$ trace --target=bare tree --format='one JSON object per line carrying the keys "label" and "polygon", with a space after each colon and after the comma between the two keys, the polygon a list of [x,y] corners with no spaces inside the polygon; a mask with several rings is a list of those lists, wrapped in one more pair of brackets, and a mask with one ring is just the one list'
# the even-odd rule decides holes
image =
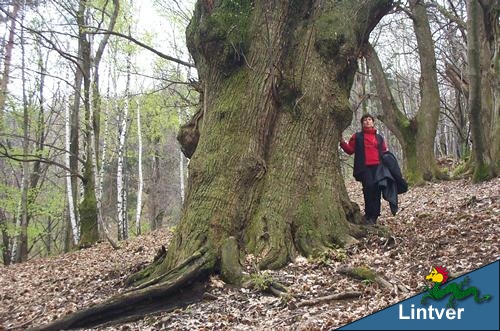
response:
{"label": "bare tree", "polygon": [[401,145],[404,155],[405,170],[409,181],[415,183],[443,176],[436,166],[434,152],[434,143],[439,116],[440,106],[440,101],[436,69],[436,62],[431,31],[425,5],[420,1],[409,1],[410,9],[408,13],[411,17],[414,27],[420,62],[420,104],[414,116],[405,115],[399,108],[392,94],[390,85],[384,73],[379,59],[373,47],[367,47],[365,54],[368,64],[373,74],[378,96],[382,104],[383,114],[379,117],[397,138]]}

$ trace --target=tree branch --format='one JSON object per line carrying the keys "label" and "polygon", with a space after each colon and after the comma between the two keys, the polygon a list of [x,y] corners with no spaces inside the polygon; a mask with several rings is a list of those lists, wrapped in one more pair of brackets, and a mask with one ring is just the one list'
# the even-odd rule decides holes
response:
{"label": "tree branch", "polygon": [[0,142],[0,157],[5,157],[18,162],[39,162],[51,165],[54,165],[64,170],[69,172],[73,176],[77,177],[83,180],[83,176],[78,173],[72,172],[73,171],[61,163],[36,155],[13,154],[9,153],[8,148],[4,144]]}
{"label": "tree branch", "polygon": [[194,68],[195,68],[195,64],[187,62],[184,61],[173,57],[163,53],[150,46],[149,46],[138,40],[133,37],[114,31],[113,31],[101,30],[103,31],[91,32],[94,34],[108,34],[120,37],[128,40],[136,44],[141,47],[146,49],[152,52],[162,58],[179,64],[187,67]]}

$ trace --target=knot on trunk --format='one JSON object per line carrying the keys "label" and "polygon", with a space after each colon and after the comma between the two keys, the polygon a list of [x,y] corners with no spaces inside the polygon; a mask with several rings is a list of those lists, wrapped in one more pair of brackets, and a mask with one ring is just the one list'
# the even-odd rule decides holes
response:
{"label": "knot on trunk", "polygon": [[241,158],[240,164],[238,168],[238,172],[240,176],[240,180],[244,187],[249,187],[256,181],[263,177],[267,170],[267,166],[265,160],[257,156],[247,156]]}
{"label": "knot on trunk", "polygon": [[199,124],[203,117],[203,113],[200,108],[193,116],[190,121],[185,124],[181,126],[178,134],[177,139],[181,146],[181,150],[187,158],[191,158],[195,151],[197,147],[200,135],[199,128]]}

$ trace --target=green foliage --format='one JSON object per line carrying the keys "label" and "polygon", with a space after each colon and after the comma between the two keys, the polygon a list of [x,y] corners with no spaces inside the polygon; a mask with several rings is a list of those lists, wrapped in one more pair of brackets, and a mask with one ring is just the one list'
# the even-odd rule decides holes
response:
{"label": "green foliage", "polygon": [[252,288],[258,291],[265,291],[269,289],[273,282],[273,279],[269,273],[265,272],[261,272],[259,273],[254,273],[247,277],[249,278],[245,280],[245,283],[249,284]]}
{"label": "green foliage", "polygon": [[18,210],[19,204],[20,199],[21,201],[21,193],[18,188],[13,186],[0,183],[0,192],[3,192],[0,195],[0,204],[4,212],[11,215],[16,215]]}
{"label": "green foliage", "polygon": [[338,247],[334,247],[336,248],[332,248],[324,250],[318,253],[314,259],[313,258],[312,262],[320,265],[330,265],[334,262],[344,262],[348,259],[347,252],[344,248]]}
{"label": "green foliage", "polygon": [[[141,130],[144,142],[159,142],[164,143],[167,137],[166,133],[170,131],[175,131],[179,125],[179,116],[175,104],[177,100],[174,96],[165,96],[158,93],[153,94],[147,94],[142,96],[139,101],[140,106],[139,110],[141,113]],[[135,141],[137,134],[137,122],[134,114],[137,109],[135,102],[131,102],[132,108],[135,111],[129,115],[134,117],[130,129],[131,133],[129,136],[132,142]]]}
{"label": "green foliage", "polygon": [[452,171],[452,178],[458,178],[468,172],[470,168],[468,160],[461,160],[458,164]]}
{"label": "green foliage", "polygon": [[27,233],[29,239],[34,239],[45,233],[47,233],[46,232],[43,226],[38,222],[33,223],[33,222],[28,226]]}

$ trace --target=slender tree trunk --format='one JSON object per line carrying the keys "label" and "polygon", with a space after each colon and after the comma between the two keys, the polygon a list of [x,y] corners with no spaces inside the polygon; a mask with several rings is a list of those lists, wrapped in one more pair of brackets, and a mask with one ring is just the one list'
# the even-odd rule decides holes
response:
{"label": "slender tree trunk", "polygon": [[[17,262],[23,262],[28,260],[28,235],[29,217],[28,213],[29,203],[28,197],[29,189],[29,163],[25,161],[22,164],[22,169],[21,200],[20,229],[17,253],[15,257]],[[22,88],[23,112],[23,154],[26,159],[30,152],[30,136],[29,132],[30,122],[29,108],[26,87],[27,82],[25,77],[26,73],[25,59],[24,34],[24,29],[21,29],[21,66]],[[24,9],[23,7],[22,21],[24,21]]]}
{"label": "slender tree trunk", "polygon": [[[4,130],[6,126],[4,112],[5,114],[5,108],[8,92],[8,87],[12,62],[12,55],[15,44],[16,30],[16,25],[21,7],[21,3],[15,0],[12,4],[12,11],[9,12],[8,19],[10,20],[10,24],[7,41],[5,44],[5,50],[3,53],[3,71],[0,77],[0,131]],[[7,219],[5,213],[5,211],[1,210],[2,214],[2,218],[0,224],[3,223],[6,225],[2,228],[2,234],[5,248],[4,253],[4,264],[8,265],[10,262],[15,262],[18,248],[18,235],[10,235],[7,230]],[[16,217],[16,228],[19,228],[21,220],[19,217]]]}
{"label": "slender tree trunk", "polygon": [[[149,215],[150,225],[150,229],[154,230],[158,229],[162,227],[162,222],[165,212],[164,207],[159,203],[157,198],[159,194],[158,186],[152,183],[149,195],[151,198],[147,200]],[[152,162],[151,171],[151,177],[155,179],[152,181],[160,181],[163,175],[161,171],[160,156],[161,153],[158,146],[159,141],[154,141],[154,153],[152,157],[151,164]]]}
{"label": "slender tree trunk", "polygon": [[[39,83],[38,96],[39,94],[37,109],[38,112],[36,120],[34,133],[35,137],[35,149],[34,153],[39,159],[33,162],[33,165],[29,180],[29,188],[33,193],[28,196],[28,205],[31,206],[36,204],[37,193],[39,186],[42,187],[48,166],[46,164],[43,168],[40,160],[43,156],[45,147],[45,100],[44,95],[45,85],[45,81],[47,74],[46,66],[48,54],[44,59],[40,46],[40,43],[37,43],[39,74]],[[31,212],[28,212],[28,224],[29,224],[33,216]],[[50,216],[48,221],[51,222]]]}
{"label": "slender tree trunk", "polygon": [[493,55],[490,68],[492,80],[493,96],[493,107],[492,111],[493,113],[491,127],[492,125],[491,136],[491,153],[494,164],[494,172],[496,175],[500,174],[500,25],[499,20],[500,12],[500,8],[497,7],[495,11],[491,13],[492,18],[493,36]]}
{"label": "slender tree trunk", "polygon": [[[73,183],[71,170],[66,172],[66,179],[65,177],[66,184],[67,206],[69,218],[69,222],[73,241],[73,245],[78,245],[80,235],[78,223],[77,218],[77,211],[75,207],[74,195],[75,191],[73,187]],[[72,133],[71,126],[72,128],[71,113],[71,108],[67,104],[65,111],[65,136],[66,150],[69,151],[65,153],[65,159],[66,165],[68,169],[72,169],[71,158],[72,157],[71,150],[72,149],[71,142]]]}
{"label": "slender tree trunk", "polygon": [[[500,121],[499,90],[500,80],[499,47],[500,28],[499,17],[500,9],[495,0],[467,1],[467,7],[474,16],[467,15],[468,19],[466,23],[462,24],[464,28],[467,27],[467,38],[468,60],[467,74],[462,74],[458,68],[448,65],[446,71],[448,78],[469,102],[474,101],[474,105],[470,104],[469,119],[472,136],[472,162],[469,162],[470,169],[474,171],[474,181],[481,181],[494,177],[500,173],[499,161],[500,149]],[[467,141],[463,141],[460,148],[468,155],[468,146]],[[466,139],[466,134],[461,133],[461,139]],[[472,64],[476,68],[469,68]],[[470,91],[473,87],[476,91]],[[470,81],[471,76],[474,82]]]}
{"label": "slender tree trunk", "polygon": [[82,182],[83,186],[83,199],[79,205],[80,225],[80,245],[85,246],[95,243],[98,239],[98,218],[97,203],[95,193],[96,184],[92,157],[94,148],[94,141],[92,138],[92,131],[94,131],[92,109],[90,96],[91,92],[91,45],[89,33],[87,32],[88,20],[88,10],[86,1],[81,0],[79,14],[77,18],[79,29],[79,43],[82,50],[81,55],[80,67],[83,77],[83,90],[84,126],[84,140],[85,160],[83,166],[83,178]]}
{"label": "slender tree trunk", "polygon": [[11,253],[10,236],[7,231],[7,218],[3,209],[0,209],[0,229],[2,236],[2,244],[3,248],[2,253],[2,261],[5,266],[9,265],[11,262]]}
{"label": "slender tree trunk", "polygon": [[[82,33],[85,22],[84,18],[85,12],[85,8],[84,4],[81,0],[76,15],[79,28],[78,49],[78,58],[77,65],[75,69],[75,92],[71,110],[69,110],[71,119],[69,158],[71,172],[68,176],[67,181],[70,179],[71,183],[67,182],[68,198],[68,212],[70,223],[68,227],[68,233],[72,233],[73,237],[72,242],[76,245],[80,242],[80,238],[82,230],[78,205],[79,203],[79,182],[75,174],[80,173],[79,154],[80,156],[80,141],[79,137],[80,129],[80,108],[82,96],[81,91],[84,76],[83,61],[84,50],[86,47],[86,41],[85,37]],[[74,229],[77,225],[78,230]],[[71,199],[68,194],[72,195]]]}
{"label": "slender tree trunk", "polygon": [[[107,158],[108,145],[109,127],[109,107],[110,109],[109,102],[104,111],[104,130],[102,138],[102,146],[101,159],[99,164],[98,177],[98,185],[97,200],[99,205],[99,209],[102,216],[102,204],[104,193],[104,183],[105,169],[108,163]],[[99,231],[100,235],[104,235],[106,231],[106,225],[103,217],[101,217],[99,224]],[[110,83],[108,79],[108,84],[106,96],[106,100],[111,100],[110,87]],[[111,72],[111,68],[108,68],[109,72]]]}
{"label": "slender tree trunk", "polygon": [[52,249],[53,249],[52,245],[54,236],[53,235],[54,228],[52,219],[49,215],[47,222],[46,240],[47,242],[46,248],[47,252],[47,256],[50,256],[52,253]]}
{"label": "slender tree trunk", "polygon": [[[180,149],[179,154],[179,172],[180,186],[180,190],[181,206],[184,202],[185,198],[185,185],[184,176],[185,178],[184,171],[184,155]],[[179,123],[181,123],[182,118],[181,113],[182,113],[180,108],[178,108],[178,113]]]}
{"label": "slender tree trunk", "polygon": [[434,153],[434,144],[439,117],[440,103],[439,89],[437,79],[435,49],[426,8],[423,2],[419,0],[410,0],[410,6],[413,16],[414,27],[417,40],[421,71],[420,83],[421,91],[421,103],[416,118],[417,125],[416,138],[418,148],[416,149],[417,165],[417,169],[408,169],[409,177],[418,180],[422,179],[426,180],[430,180],[437,177],[441,177],[436,165]]}
{"label": "slender tree trunk", "polygon": [[[484,179],[495,177],[500,174],[500,100],[500,27],[500,6],[497,0],[481,0],[479,3],[477,22],[479,33],[480,52],[481,84],[481,125],[485,150],[484,161],[485,159],[486,173]],[[477,173],[479,180],[481,175]]]}
{"label": "slender tree trunk", "polygon": [[118,117],[119,129],[118,161],[117,170],[117,204],[118,226],[119,239],[123,240],[128,238],[128,225],[126,211],[126,197],[127,193],[126,191],[124,174],[125,152],[125,147],[127,135],[128,120],[128,115],[130,104],[130,53],[127,58],[127,75],[125,91],[126,98],[123,113],[120,112]]}
{"label": "slender tree trunk", "polygon": [[[10,245],[11,249],[11,263],[15,263],[20,262],[19,259],[19,250],[20,246],[19,244],[20,238],[20,234],[16,234],[11,237],[11,241]],[[21,227],[22,217],[22,196],[17,205],[17,211],[14,217],[15,228],[18,232]],[[20,189],[22,195],[22,184],[24,181],[24,177],[22,177],[21,180],[21,185]],[[23,172],[21,176],[24,176]]]}
{"label": "slender tree trunk", "polygon": [[[79,21],[80,30],[79,35],[79,39],[82,45],[82,65],[83,75],[85,120],[86,124],[85,137],[86,146],[85,151],[86,158],[84,166],[84,178],[83,182],[84,190],[84,198],[80,206],[81,244],[86,245],[94,243],[99,239],[99,224],[103,224],[102,217],[102,212],[99,208],[100,204],[96,196],[98,191],[97,186],[99,182],[98,175],[99,146],[100,126],[100,103],[99,80],[99,65],[104,51],[109,39],[109,34],[105,34],[98,47],[95,56],[91,55],[91,38],[84,27],[88,18],[86,3],[84,0],[81,5],[85,14]],[[113,9],[108,27],[108,31],[113,31],[119,11],[119,0],[113,0]],[[106,11],[106,6],[102,11]]]}
{"label": "slender tree trunk", "polygon": [[143,184],[142,155],[142,151],[143,147],[142,142],[141,112],[141,108],[138,100],[136,103],[137,120],[138,148],[138,188],[137,193],[136,216],[136,234],[139,235],[141,234],[141,222],[142,202]]}
{"label": "slender tree trunk", "polygon": [[5,50],[3,62],[3,72],[0,78],[0,130],[4,130],[4,118],[5,106],[8,90],[7,92],[8,85],[10,78],[10,70],[12,59],[12,53],[15,45],[16,25],[21,4],[21,1],[13,1],[12,6],[13,6],[9,16],[10,21],[10,25],[8,37],[8,40],[5,46]]}

